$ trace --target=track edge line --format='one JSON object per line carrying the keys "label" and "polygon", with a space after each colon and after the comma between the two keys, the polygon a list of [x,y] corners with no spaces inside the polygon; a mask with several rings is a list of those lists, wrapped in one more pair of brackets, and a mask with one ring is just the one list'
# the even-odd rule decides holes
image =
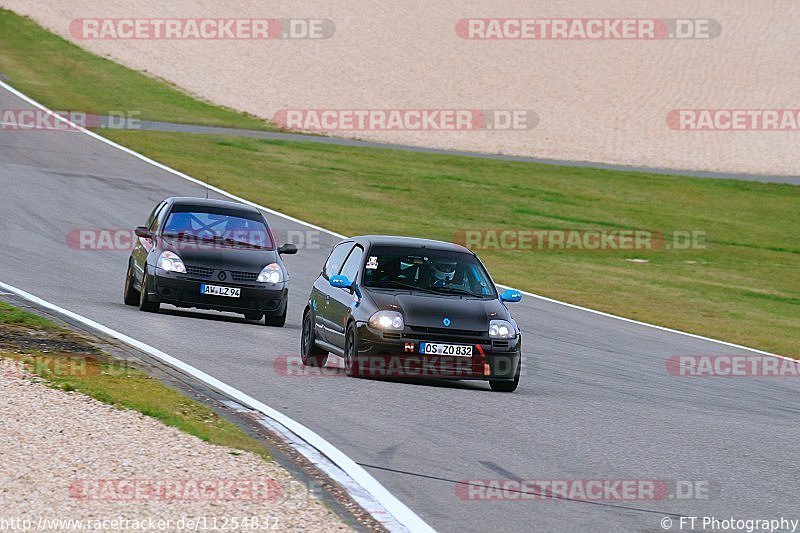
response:
{"label": "track edge line", "polygon": [[[34,304],[81,323],[94,330],[109,336],[145,353],[180,371],[184,372],[242,405],[257,411],[276,424],[281,426],[325,457],[374,499],[374,501],[395,519],[388,523],[385,515],[370,509],[365,509],[377,521],[385,526],[390,531],[415,531],[434,532],[435,530],[396,497],[361,466],[318,434],[297,421],[204,372],[158,349],[79,314],[54,304],[16,287],[0,281],[0,288]],[[346,484],[339,484],[355,501],[363,501],[363,495],[353,493]],[[303,450],[289,442],[302,455]]]}

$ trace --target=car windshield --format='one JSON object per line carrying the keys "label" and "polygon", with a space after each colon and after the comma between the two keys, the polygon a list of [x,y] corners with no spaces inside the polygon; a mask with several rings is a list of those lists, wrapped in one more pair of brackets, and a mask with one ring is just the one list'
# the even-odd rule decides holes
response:
{"label": "car windshield", "polygon": [[474,255],[468,253],[442,250],[414,248],[402,248],[378,246],[371,248],[366,261],[363,279],[363,285],[367,287],[402,290],[413,290],[443,294],[463,295],[479,297],[496,297],[496,292],[486,271]]}
{"label": "car windshield", "polygon": [[174,237],[183,241],[189,239],[207,241],[221,244],[226,246],[260,248],[273,249],[273,244],[271,235],[261,216],[257,213],[251,213],[210,207],[186,206],[174,206],[164,225],[162,235],[166,237]]}

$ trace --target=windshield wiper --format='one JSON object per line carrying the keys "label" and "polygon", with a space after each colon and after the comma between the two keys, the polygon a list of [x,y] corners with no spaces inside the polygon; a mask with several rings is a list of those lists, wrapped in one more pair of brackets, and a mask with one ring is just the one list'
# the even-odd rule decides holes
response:
{"label": "windshield wiper", "polygon": [[215,243],[235,245],[261,249],[265,248],[262,246],[219,236],[200,236],[189,233],[180,232],[178,233],[171,232],[169,233],[164,233],[163,236],[169,238],[175,238],[182,240],[185,238],[190,238],[197,241],[197,240]]}
{"label": "windshield wiper", "polygon": [[219,236],[215,236],[213,240],[217,242],[235,245],[260,249],[264,248],[263,246],[242,241],[239,241],[231,238],[227,238]]}
{"label": "windshield wiper", "polygon": [[169,238],[175,238],[181,241],[184,239],[201,240],[210,242],[214,242],[214,238],[199,236],[191,233],[183,232],[172,232],[166,233],[166,232],[162,234],[162,237]]}
{"label": "windshield wiper", "polygon": [[454,287],[450,287],[444,286],[446,287],[432,287],[432,290],[438,293],[455,294],[470,296],[475,297],[480,297],[483,295],[478,295],[472,292],[467,290]]}
{"label": "windshield wiper", "polygon": [[373,286],[375,288],[392,288],[381,285],[388,285],[390,284],[397,287],[416,291],[427,292],[433,294],[440,294],[428,288],[419,287],[401,282],[396,280],[387,280],[389,281],[378,282],[381,284]]}

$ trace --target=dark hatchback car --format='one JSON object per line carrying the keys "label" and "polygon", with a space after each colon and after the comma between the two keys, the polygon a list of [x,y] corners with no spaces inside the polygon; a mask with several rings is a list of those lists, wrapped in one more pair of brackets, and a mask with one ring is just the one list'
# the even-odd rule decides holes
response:
{"label": "dark hatchback car", "polygon": [[244,314],[248,320],[264,320],[267,325],[284,326],[288,296],[288,273],[279,255],[297,253],[296,246],[288,243],[276,249],[273,235],[264,216],[259,210],[243,204],[219,200],[185,197],[171,197],[161,202],[154,208],[145,225],[136,228],[136,241],[128,263],[124,292],[124,303],[137,306],[144,311],[157,312],[161,303],[168,303],[179,307],[217,310]]}
{"label": "dark hatchback car", "polygon": [[459,245],[423,239],[387,236],[362,236],[345,240],[335,246],[313,287],[303,317],[301,351],[303,363],[309,366],[323,366],[330,352],[345,358],[345,373],[350,376],[397,377],[488,380],[493,391],[513,392],[519,383],[521,364],[521,334],[505,303],[519,301],[522,295],[517,291],[507,290],[500,295],[483,265],[474,253]]}

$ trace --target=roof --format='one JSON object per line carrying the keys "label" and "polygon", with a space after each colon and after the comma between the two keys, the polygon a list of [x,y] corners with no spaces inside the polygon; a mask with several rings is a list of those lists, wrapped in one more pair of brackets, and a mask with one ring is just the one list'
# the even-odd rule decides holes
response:
{"label": "roof", "polygon": [[469,249],[457,244],[442,241],[411,237],[383,235],[363,235],[347,239],[359,242],[363,244],[383,246],[422,248],[422,247],[437,250],[443,250],[470,253],[472,253]]}
{"label": "roof", "polygon": [[203,206],[212,207],[233,209],[241,211],[259,212],[259,210],[249,205],[237,202],[215,199],[210,199],[194,197],[171,197],[166,199],[166,200],[174,205],[182,205]]}

